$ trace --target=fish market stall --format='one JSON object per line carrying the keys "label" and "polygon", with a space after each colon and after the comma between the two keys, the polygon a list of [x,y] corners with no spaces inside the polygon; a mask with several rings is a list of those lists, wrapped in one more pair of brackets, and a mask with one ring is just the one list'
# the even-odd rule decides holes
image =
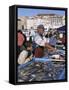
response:
{"label": "fish market stall", "polygon": [[[46,81],[49,80],[47,81],[52,80],[61,80],[65,79],[65,60],[63,56],[62,60],[60,57],[60,59],[56,58],[58,59],[53,59],[53,55],[49,55],[48,57],[39,58],[35,58],[35,57],[30,61],[25,64],[19,66],[18,69],[18,80],[19,82],[34,81]],[[57,50],[55,54],[55,55],[59,53],[60,55],[64,56],[65,54],[66,53],[60,50]]]}

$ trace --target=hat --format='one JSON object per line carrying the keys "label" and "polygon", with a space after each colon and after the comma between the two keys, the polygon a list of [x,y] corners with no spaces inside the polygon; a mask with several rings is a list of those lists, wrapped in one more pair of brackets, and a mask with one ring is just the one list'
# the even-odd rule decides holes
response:
{"label": "hat", "polygon": [[39,25],[38,24],[37,29],[43,29],[44,30],[45,29],[43,25]]}

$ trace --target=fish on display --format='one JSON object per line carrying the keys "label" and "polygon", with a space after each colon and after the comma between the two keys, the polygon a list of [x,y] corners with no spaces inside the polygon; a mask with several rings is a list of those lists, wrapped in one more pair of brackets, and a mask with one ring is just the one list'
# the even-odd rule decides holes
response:
{"label": "fish on display", "polygon": [[58,80],[60,75],[61,75],[61,72],[64,71],[65,67],[65,63],[63,62],[64,63],[60,62],[48,62],[44,63],[38,62],[32,62],[32,63],[24,68],[18,69],[18,81],[22,82],[20,81],[24,82],[28,81],[32,82],[30,81],[41,81],[54,80]]}

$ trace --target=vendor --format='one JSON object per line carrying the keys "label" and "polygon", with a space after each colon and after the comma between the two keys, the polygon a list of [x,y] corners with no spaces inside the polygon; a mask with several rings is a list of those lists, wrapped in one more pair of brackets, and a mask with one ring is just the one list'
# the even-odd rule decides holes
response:
{"label": "vendor", "polygon": [[43,57],[44,53],[44,48],[46,48],[50,51],[52,51],[56,49],[54,48],[53,47],[49,45],[49,41],[47,40],[43,34],[44,34],[44,26],[43,25],[39,25],[37,28],[37,32],[34,39],[36,46],[36,48],[34,52],[35,57]]}

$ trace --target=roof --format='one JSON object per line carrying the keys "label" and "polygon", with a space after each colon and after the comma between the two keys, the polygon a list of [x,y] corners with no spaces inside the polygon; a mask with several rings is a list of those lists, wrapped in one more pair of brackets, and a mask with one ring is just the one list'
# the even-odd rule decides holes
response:
{"label": "roof", "polygon": [[59,32],[64,33],[65,33],[65,25],[57,29]]}

